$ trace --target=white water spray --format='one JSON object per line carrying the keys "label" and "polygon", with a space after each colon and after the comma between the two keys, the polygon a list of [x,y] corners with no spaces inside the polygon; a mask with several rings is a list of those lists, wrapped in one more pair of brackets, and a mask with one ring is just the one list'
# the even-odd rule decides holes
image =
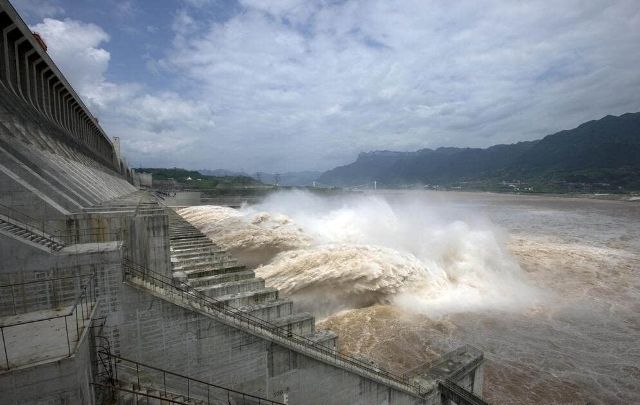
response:
{"label": "white water spray", "polygon": [[367,306],[376,303],[389,303],[435,316],[456,312],[492,309],[505,310],[521,309],[535,303],[538,292],[527,284],[517,262],[506,249],[505,235],[485,218],[477,217],[474,213],[450,209],[446,206],[429,200],[422,194],[409,198],[385,198],[374,195],[362,195],[325,198],[302,192],[287,192],[272,195],[261,204],[236,210],[218,207],[190,207],[179,212],[215,241],[237,254],[260,251],[260,259],[265,265],[256,269],[257,274],[267,280],[267,284],[278,288],[318,314],[325,315],[339,309]]}

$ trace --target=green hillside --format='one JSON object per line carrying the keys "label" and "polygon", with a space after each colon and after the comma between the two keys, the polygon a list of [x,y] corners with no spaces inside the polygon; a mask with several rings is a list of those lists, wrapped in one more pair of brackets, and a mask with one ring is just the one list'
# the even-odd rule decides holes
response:
{"label": "green hillside", "polygon": [[185,189],[204,189],[227,188],[246,187],[263,185],[260,182],[248,176],[216,176],[202,175],[199,171],[195,171],[178,168],[139,168],[135,171],[150,173],[153,175],[153,181],[154,187],[160,187],[173,184],[177,185]]}
{"label": "green hillside", "polygon": [[490,190],[516,188],[528,191],[545,191],[640,190],[640,113],[628,113],[618,117],[608,116],[596,121],[590,121],[570,130],[561,131],[538,140],[507,145],[498,145],[484,149],[474,148],[453,148],[425,149],[414,152],[395,152],[383,151],[362,153],[354,163],[325,172],[319,179],[321,183],[342,186],[362,185],[375,180],[380,186],[396,187],[408,185],[428,185],[432,186]]}

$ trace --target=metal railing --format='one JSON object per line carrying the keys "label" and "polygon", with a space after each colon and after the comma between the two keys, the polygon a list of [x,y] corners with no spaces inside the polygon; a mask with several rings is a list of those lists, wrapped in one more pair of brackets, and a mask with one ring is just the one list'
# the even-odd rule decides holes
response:
{"label": "metal railing", "polygon": [[[246,404],[285,405],[280,402],[242,392],[156,367],[148,365],[113,354],[109,350],[100,349],[97,355],[107,361],[111,370],[112,379],[102,386],[124,391],[143,396],[181,403],[175,399],[181,397],[185,399],[186,404],[193,400],[209,404],[227,403],[232,404]],[[127,382],[128,388],[123,387],[123,382]],[[156,393],[151,395],[149,390]]]}
{"label": "metal railing", "polygon": [[452,401],[459,405],[489,405],[489,403],[473,392],[467,390],[452,380],[445,380],[439,381],[439,388],[443,402],[448,401]]}
{"label": "metal railing", "polygon": [[306,337],[295,334],[286,328],[274,324],[229,305],[225,302],[210,297],[183,282],[169,278],[125,259],[123,263],[123,275],[126,281],[138,278],[164,290],[172,297],[178,297],[183,303],[196,304],[222,316],[228,323],[246,330],[250,333],[272,340],[318,359],[327,361],[337,366],[367,377],[380,379],[396,387],[420,396],[428,392],[419,384],[407,377],[398,375],[374,366],[357,358],[341,353],[336,350],[325,347]]}
{"label": "metal railing", "polygon": [[[8,223],[29,232],[34,235],[44,238],[49,241],[62,246],[66,246],[81,243],[103,243],[120,240],[124,239],[124,231],[120,230],[106,233],[106,229],[102,227],[86,227],[80,228],[76,227],[68,228],[61,228],[51,225],[51,221],[35,218],[21,211],[0,203],[0,219],[4,220]],[[57,220],[61,223],[66,227],[65,220]],[[99,242],[93,242],[93,239],[104,239]],[[88,240],[88,242],[81,242],[81,240]]]}
{"label": "metal railing", "polygon": [[[402,374],[407,377],[422,374],[427,374],[431,370],[444,362],[446,363],[446,358],[457,353],[471,351],[475,351],[478,355],[469,362],[462,365],[458,368],[450,371],[446,378],[452,381],[458,380],[463,376],[479,366],[480,364],[484,362],[484,354],[478,347],[468,344],[464,344],[464,345],[447,352],[436,358],[426,363],[407,370]],[[446,367],[451,370],[451,366],[449,363]]]}
{"label": "metal railing", "polygon": [[0,203],[0,219],[5,219],[8,223],[18,222],[18,226],[22,227],[34,234],[51,240],[58,243],[62,242],[50,239],[54,236],[63,232],[60,228],[53,226],[43,218],[36,218],[14,208]]}
{"label": "metal railing", "polygon": [[160,403],[166,403],[184,405],[192,405],[187,402],[177,401],[179,400],[165,398],[160,396],[133,390],[125,388],[110,384],[106,384],[95,382],[89,383],[99,389],[107,390],[114,397],[114,391],[118,391],[128,393],[134,396],[135,403],[137,404],[141,398],[151,399],[155,399],[161,401]]}
{"label": "metal railing", "polygon": [[[80,274],[21,282],[0,285],[0,316],[18,315],[22,313],[60,307],[63,302],[75,299],[82,287],[83,281],[93,275],[91,273]],[[42,294],[43,289],[47,291],[47,294]]]}
{"label": "metal railing", "polygon": [[[5,331],[25,325],[48,322],[52,322],[60,319],[64,319],[64,330],[66,338],[67,348],[66,353],[67,357],[72,355],[75,350],[75,345],[72,350],[72,343],[73,339],[70,336],[70,328],[75,325],[76,337],[75,342],[78,342],[85,327],[96,304],[96,284],[94,275],[90,275],[86,281],[81,287],[80,293],[75,299],[68,312],[58,315],[31,320],[26,320],[5,324],[0,324],[0,332],[5,360],[6,370],[11,369],[10,355],[14,354],[12,348],[7,345],[6,335]],[[45,280],[41,281],[35,281],[32,283],[42,283],[49,282],[52,280]],[[19,345],[24,351],[24,342],[20,340]],[[23,285],[26,283],[19,283],[13,286]],[[4,285],[3,288],[10,287],[13,285]]]}

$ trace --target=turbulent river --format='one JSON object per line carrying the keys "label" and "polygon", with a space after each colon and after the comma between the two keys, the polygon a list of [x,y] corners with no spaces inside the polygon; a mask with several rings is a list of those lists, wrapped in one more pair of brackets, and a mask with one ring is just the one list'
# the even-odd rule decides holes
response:
{"label": "turbulent river", "polygon": [[339,350],[373,359],[379,365],[397,372],[405,372],[466,342],[486,351],[485,397],[496,404],[621,404],[640,403],[640,202],[631,202],[471,193],[414,192],[319,196],[301,192],[276,193],[260,204],[236,209],[203,205],[179,211],[215,242],[228,249],[284,295],[294,298],[297,308],[315,313],[319,328],[328,328],[339,333]]}

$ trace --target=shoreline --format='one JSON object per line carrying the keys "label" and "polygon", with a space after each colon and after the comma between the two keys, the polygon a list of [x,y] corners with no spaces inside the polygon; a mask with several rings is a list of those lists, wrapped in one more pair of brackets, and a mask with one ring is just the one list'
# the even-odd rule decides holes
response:
{"label": "shoreline", "polygon": [[408,192],[421,192],[437,194],[484,194],[500,196],[526,197],[537,198],[542,198],[546,197],[562,199],[587,200],[606,201],[614,201],[630,203],[640,203],[640,194],[633,193],[629,194],[590,193],[521,193],[474,190],[433,190],[411,189],[379,189],[375,190],[358,190],[361,192],[376,194],[398,194]]}

